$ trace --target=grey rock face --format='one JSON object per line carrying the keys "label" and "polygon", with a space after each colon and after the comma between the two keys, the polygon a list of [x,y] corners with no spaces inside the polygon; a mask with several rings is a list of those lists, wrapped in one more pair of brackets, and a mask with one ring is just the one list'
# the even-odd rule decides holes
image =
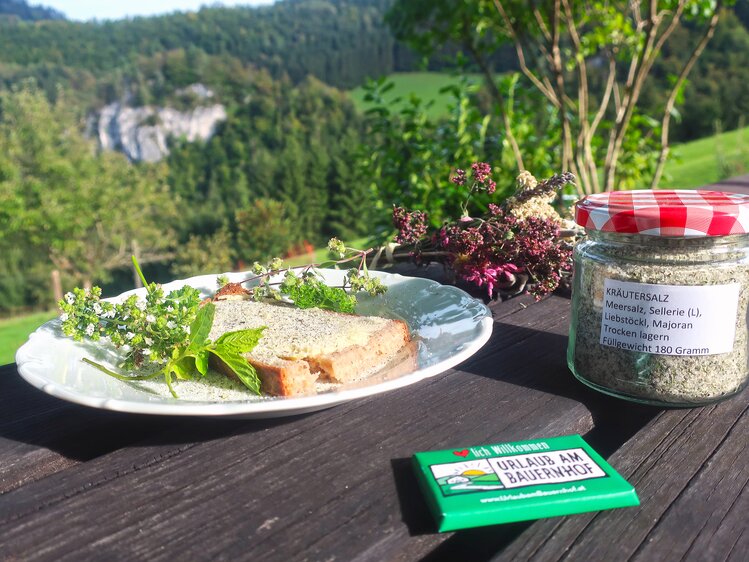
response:
{"label": "grey rock face", "polygon": [[199,107],[187,112],[181,112],[169,107],[156,107],[148,106],[132,108],[116,102],[104,107],[100,112],[97,129],[97,134],[101,148],[108,150],[117,150],[123,152],[132,161],[157,162],[169,154],[167,141],[170,137],[183,138],[190,142],[210,139],[215,132],[217,125],[227,118],[225,107],[220,104]]}

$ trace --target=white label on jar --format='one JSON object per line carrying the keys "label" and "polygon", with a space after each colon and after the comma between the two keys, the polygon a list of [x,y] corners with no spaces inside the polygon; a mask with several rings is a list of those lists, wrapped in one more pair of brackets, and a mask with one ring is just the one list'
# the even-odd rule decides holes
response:
{"label": "white label on jar", "polygon": [[681,286],[646,284],[604,279],[604,300],[600,340],[601,345],[639,352],[666,355],[709,355],[732,352],[733,348],[738,306],[739,284],[696,286]]}

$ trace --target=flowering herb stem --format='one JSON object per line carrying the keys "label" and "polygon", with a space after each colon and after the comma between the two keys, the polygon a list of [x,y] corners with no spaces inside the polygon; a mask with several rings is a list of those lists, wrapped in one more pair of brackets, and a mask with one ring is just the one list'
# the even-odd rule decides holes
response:
{"label": "flowering herb stem", "polygon": [[[372,295],[382,294],[386,288],[379,279],[370,275],[365,261],[374,249],[360,250],[346,246],[340,241],[334,238],[328,243],[329,251],[338,258],[326,264],[313,264],[291,267],[283,267],[283,261],[276,259],[265,265],[256,262],[252,267],[253,275],[238,283],[228,283],[217,292],[216,298],[221,298],[225,295],[245,294],[256,300],[280,300],[284,298],[290,299],[296,307],[305,308],[316,307],[340,312],[353,313],[356,303],[356,294],[361,291],[365,291]],[[357,267],[349,269],[345,275],[343,285],[339,287],[328,286],[314,268],[329,265],[338,266],[358,260]],[[271,282],[271,277],[282,275],[284,280]],[[251,287],[244,288],[243,284],[254,283]]]}
{"label": "flowering herb stem", "polygon": [[136,257],[133,255],[131,258],[134,267],[140,279],[142,284],[144,287],[148,287],[148,284]]}
{"label": "flowering herb stem", "polygon": [[145,375],[122,375],[102,365],[87,358],[82,358],[82,362],[88,364],[110,376],[119,380],[126,381],[149,380],[157,377],[162,374],[160,371]]}
{"label": "flowering herb stem", "polygon": [[395,241],[399,251],[389,253],[395,259],[404,257],[418,264],[427,264],[433,261],[440,262],[453,271],[456,278],[486,289],[488,297],[492,298],[527,290],[539,298],[553,291],[571,271],[571,246],[560,237],[563,221],[548,202],[562,186],[574,181],[574,176],[564,172],[540,183],[528,172],[522,172],[517,178],[518,192],[501,206],[490,203],[488,216],[470,217],[469,204],[475,194],[481,192],[494,193],[497,185],[491,178],[491,166],[486,163],[472,163],[470,175],[458,168],[450,180],[458,186],[466,186],[466,197],[461,206],[462,215],[457,220],[445,223],[439,229],[430,231],[426,214],[420,211],[410,211],[396,206],[393,210],[393,222],[398,232]]}

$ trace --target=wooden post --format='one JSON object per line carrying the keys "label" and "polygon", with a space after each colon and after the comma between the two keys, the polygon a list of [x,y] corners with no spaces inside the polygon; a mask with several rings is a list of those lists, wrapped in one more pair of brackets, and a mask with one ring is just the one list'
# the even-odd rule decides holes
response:
{"label": "wooden post", "polygon": [[[131,243],[132,255],[139,261],[140,256],[139,255],[139,245],[137,240],[133,239]],[[143,287],[143,284],[139,275],[137,271],[133,265],[133,270],[134,284],[137,289]]]}
{"label": "wooden post", "polygon": [[63,293],[60,274],[59,270],[55,269],[51,273],[51,277],[53,296],[55,304],[59,302],[63,297]]}

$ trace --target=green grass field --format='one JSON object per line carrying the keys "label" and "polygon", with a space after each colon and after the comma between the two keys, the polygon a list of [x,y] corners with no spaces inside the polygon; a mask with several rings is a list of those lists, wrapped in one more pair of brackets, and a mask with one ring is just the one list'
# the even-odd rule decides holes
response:
{"label": "green grass field", "polygon": [[0,320],[0,365],[4,365],[15,361],[14,357],[16,351],[27,339],[29,334],[45,322],[55,317],[57,312],[40,312],[14,318]]}
{"label": "green grass field", "polygon": [[[434,102],[427,112],[429,117],[433,118],[442,116],[448,113],[452,96],[447,93],[440,93],[441,89],[448,85],[455,84],[459,81],[459,77],[444,73],[434,72],[405,72],[392,74],[387,77],[394,82],[394,88],[386,94],[385,98],[389,101],[401,98],[399,102],[393,104],[393,109],[397,109],[405,104],[410,95],[417,95],[424,103]],[[349,94],[355,105],[361,111],[365,111],[370,105],[364,101],[365,90],[362,86],[350,91]],[[480,74],[473,74],[468,77],[476,81],[481,80]]]}
{"label": "green grass field", "polygon": [[[700,187],[717,181],[749,172],[749,127],[701,139],[673,147],[671,157],[665,168],[665,176],[660,187],[687,188]],[[727,164],[723,170],[719,164],[721,159]]]}

